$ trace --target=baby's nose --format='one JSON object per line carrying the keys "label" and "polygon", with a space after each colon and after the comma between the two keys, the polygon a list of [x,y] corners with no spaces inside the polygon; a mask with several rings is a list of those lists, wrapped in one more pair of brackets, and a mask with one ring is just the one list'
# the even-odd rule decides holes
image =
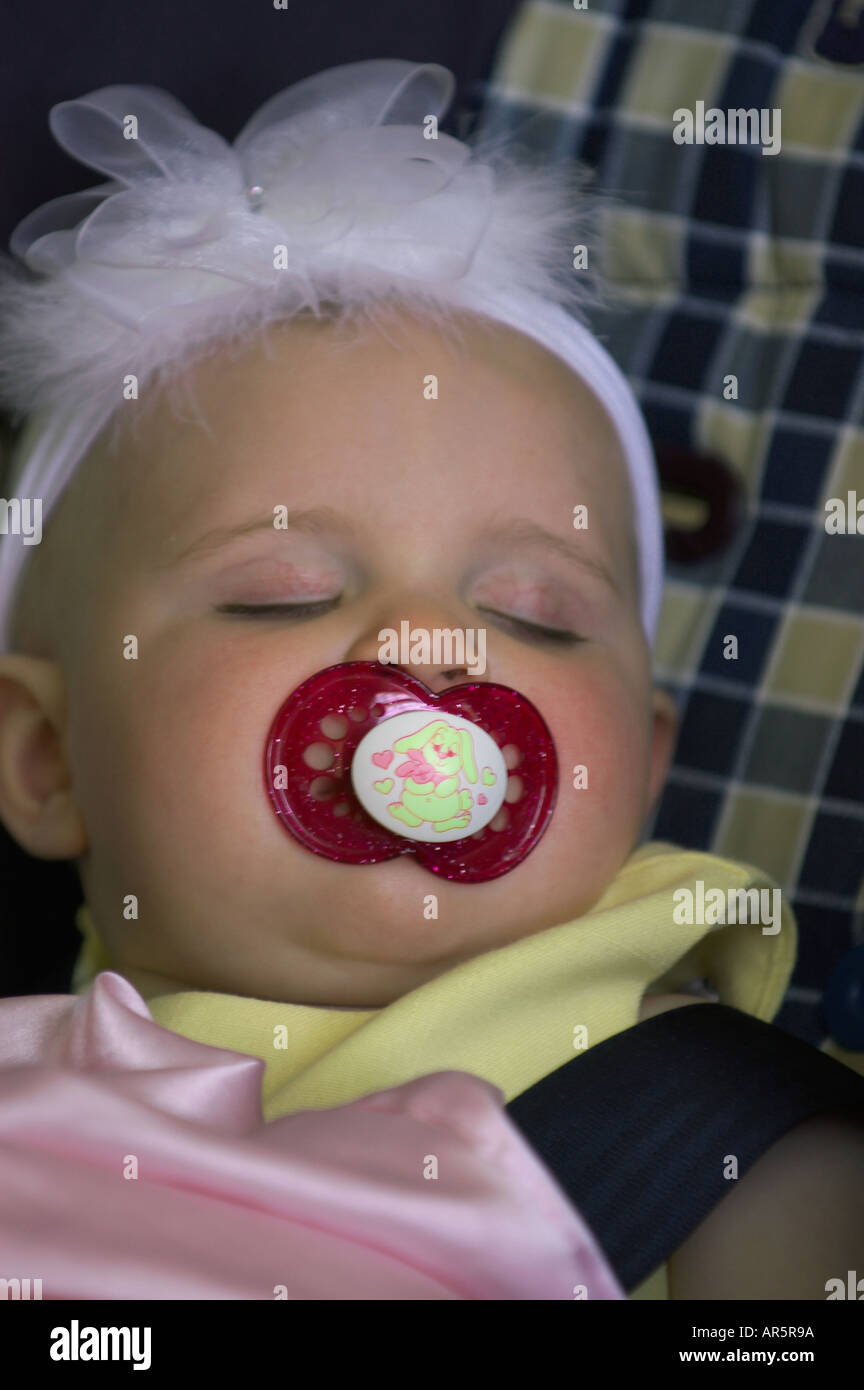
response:
{"label": "baby's nose", "polygon": [[379,661],[415,676],[437,695],[452,686],[491,679],[487,669],[477,674],[478,651],[482,650],[485,664],[485,643],[478,643],[477,636],[479,629],[460,627],[440,612],[427,610],[415,611],[407,618],[403,609],[402,614],[388,615],[350,646],[343,659],[347,661]]}
{"label": "baby's nose", "polygon": [[[452,685],[468,683],[472,678],[464,666],[443,668],[434,664],[430,665],[415,662],[404,665],[400,668],[420,679],[427,687],[435,693],[441,693]],[[443,752],[445,756],[450,752],[445,748]]]}

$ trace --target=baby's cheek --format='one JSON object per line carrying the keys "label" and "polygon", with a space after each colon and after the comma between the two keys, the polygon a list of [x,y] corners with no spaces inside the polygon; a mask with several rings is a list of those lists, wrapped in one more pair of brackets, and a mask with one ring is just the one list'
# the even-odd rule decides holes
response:
{"label": "baby's cheek", "polygon": [[[159,720],[150,719],[153,750],[161,749],[160,787],[150,784],[150,794],[164,795],[189,843],[199,846],[202,862],[213,861],[224,868],[238,855],[254,855],[268,807],[263,785],[263,761],[266,733],[279,701],[256,680],[254,672],[245,671],[241,680],[229,668],[209,666],[202,670],[178,673],[174,698],[153,709]],[[146,759],[148,750],[142,744],[136,754]]]}
{"label": "baby's cheek", "polygon": [[649,774],[649,716],[631,677],[608,668],[581,671],[577,681],[550,693],[547,718],[556,743],[559,765],[559,817],[596,840],[599,835],[619,834],[626,838],[634,833],[633,824],[639,825]]}
{"label": "baby's cheek", "polygon": [[113,863],[125,865],[125,874],[147,868],[149,877],[206,876],[211,870],[211,856],[222,854],[240,839],[248,822],[250,798],[259,794],[261,753],[270,703],[259,694],[260,718],[255,720],[255,681],[237,678],[237,672],[215,651],[190,647],[185,653],[157,648],[149,652],[145,645],[137,661],[104,670],[101,680],[94,678],[87,700],[79,703],[74,733],[79,776],[77,782],[88,824]]}

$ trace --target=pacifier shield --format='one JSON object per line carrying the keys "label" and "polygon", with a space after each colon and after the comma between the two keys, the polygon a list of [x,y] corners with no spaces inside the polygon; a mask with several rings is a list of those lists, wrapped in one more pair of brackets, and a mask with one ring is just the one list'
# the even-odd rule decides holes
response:
{"label": "pacifier shield", "polygon": [[557,762],[551,734],[536,708],[513,688],[493,683],[471,683],[451,688],[439,696],[403,670],[375,662],[349,662],[326,668],[298,686],[277,712],[266,740],[264,774],[268,796],[283,827],[308,850],[341,863],[369,864],[412,852],[424,868],[449,880],[476,882],[491,880],[515,868],[538,842],[552,813],[557,789]]}

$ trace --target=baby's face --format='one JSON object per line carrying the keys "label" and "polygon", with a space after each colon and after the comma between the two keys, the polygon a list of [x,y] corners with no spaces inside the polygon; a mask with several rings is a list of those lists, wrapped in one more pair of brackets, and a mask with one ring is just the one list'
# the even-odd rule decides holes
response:
{"label": "baby's face", "polygon": [[[637,570],[626,469],[611,424],[591,394],[559,361],[516,333],[463,320],[463,346],[402,315],[387,330],[350,338],[328,325],[298,322],[232,360],[218,354],[194,372],[195,393],[208,429],[160,405],[115,452],[102,445],[79,472],[46,532],[50,643],[64,686],[63,751],[85,834],[78,861],[87,902],[116,967],[144,990],[205,989],[308,1004],[379,1007],[464,960],[585,913],[629,856],[665,773],[670,735],[668,704],[652,692],[649,655],[640,624]],[[557,805],[544,837],[518,868],[489,884],[465,885],[434,879],[408,855],[373,866],[342,865],[313,855],[287,834],[273,814],[261,779],[264,742],[276,709],[301,681],[332,663],[379,658],[379,633],[407,621],[413,629],[486,629],[486,679],[512,686],[536,704],[555,740],[561,773]],[[471,678],[464,670],[409,666],[435,693]],[[577,763],[588,767],[588,788],[572,786]],[[274,528],[274,507],[290,511],[289,529]],[[573,529],[577,505],[587,506],[588,529]],[[124,639],[137,638],[138,660],[123,659]],[[128,895],[138,898],[138,920],[123,919]],[[438,895],[438,918],[423,915],[428,893]],[[436,375],[438,399],[426,399],[424,382]]]}

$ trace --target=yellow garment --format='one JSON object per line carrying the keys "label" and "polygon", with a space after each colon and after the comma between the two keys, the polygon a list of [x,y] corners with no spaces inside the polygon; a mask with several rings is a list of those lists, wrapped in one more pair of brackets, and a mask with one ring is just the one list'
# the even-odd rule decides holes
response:
{"label": "yellow garment", "polygon": [[[724,1003],[769,1022],[779,1009],[794,965],[797,932],[793,915],[783,903],[780,932],[769,936],[759,924],[679,925],[673,918],[673,890],[704,884],[704,891],[776,887],[771,879],[752,867],[655,842],[634,852],[590,912],[575,920],[526,937],[465,962],[379,1010],[332,1009],[198,991],[155,996],[146,1000],[155,1023],[193,1040],[263,1059],[262,1106],[267,1121],[304,1109],[331,1108],[435,1071],[454,1069],[478,1075],[502,1089],[507,1103],[574,1056],[574,1047],[594,1045],[636,1024],[643,995],[681,991],[692,978],[706,978]],[[84,992],[98,971],[112,968],[85,907],[77,919],[86,939],[72,980],[75,993]],[[664,1267],[631,1294],[632,1298],[667,1298]]]}

